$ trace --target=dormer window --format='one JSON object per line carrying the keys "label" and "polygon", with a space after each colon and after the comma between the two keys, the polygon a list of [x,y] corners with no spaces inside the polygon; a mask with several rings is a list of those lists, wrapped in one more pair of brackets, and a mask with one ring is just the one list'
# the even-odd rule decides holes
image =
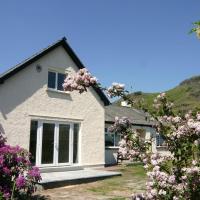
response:
{"label": "dormer window", "polygon": [[63,89],[62,85],[64,82],[65,77],[66,79],[66,74],[52,71],[49,71],[48,74],[48,88],[51,89],[56,90],[63,91]]}

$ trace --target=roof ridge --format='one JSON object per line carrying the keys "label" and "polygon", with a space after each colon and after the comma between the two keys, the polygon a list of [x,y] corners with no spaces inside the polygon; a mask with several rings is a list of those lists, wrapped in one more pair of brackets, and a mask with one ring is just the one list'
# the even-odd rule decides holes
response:
{"label": "roof ridge", "polygon": [[129,107],[123,106],[112,104],[105,107],[107,107],[112,106],[121,108],[125,109],[123,108],[130,110],[130,109],[134,111],[135,111],[140,114],[144,114],[142,110],[134,108],[135,107]]}

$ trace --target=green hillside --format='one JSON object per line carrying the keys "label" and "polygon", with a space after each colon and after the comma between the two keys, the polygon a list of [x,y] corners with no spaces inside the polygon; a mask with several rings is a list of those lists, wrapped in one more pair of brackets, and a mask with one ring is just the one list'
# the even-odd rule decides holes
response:
{"label": "green hillside", "polygon": [[[170,90],[166,91],[165,91],[167,96],[171,102],[172,101],[174,104],[174,111],[184,113],[190,110],[200,110],[200,76],[195,76],[182,82],[176,87]],[[159,94],[157,93],[150,93],[136,92],[131,94],[130,93],[131,98],[135,100],[135,108],[139,108],[139,102],[142,102],[143,105],[150,110],[152,110],[153,99]],[[119,101],[116,103],[118,104],[121,102]]]}

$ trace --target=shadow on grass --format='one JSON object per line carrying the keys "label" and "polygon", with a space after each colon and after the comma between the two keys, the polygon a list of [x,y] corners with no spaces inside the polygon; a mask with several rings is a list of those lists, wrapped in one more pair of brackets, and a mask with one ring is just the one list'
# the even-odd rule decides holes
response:
{"label": "shadow on grass", "polygon": [[25,200],[50,200],[49,196],[39,195],[40,194],[36,195],[28,196],[23,194],[22,195],[21,194],[19,198],[16,199]]}
{"label": "shadow on grass", "polygon": [[37,195],[33,195],[35,196],[32,196],[30,200],[49,200],[50,199],[49,196]]}

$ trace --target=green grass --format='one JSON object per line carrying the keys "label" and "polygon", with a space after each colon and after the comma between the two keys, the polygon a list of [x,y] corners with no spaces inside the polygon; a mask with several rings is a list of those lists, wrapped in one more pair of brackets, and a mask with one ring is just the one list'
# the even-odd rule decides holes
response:
{"label": "green grass", "polygon": [[146,176],[145,169],[144,171],[143,165],[142,167],[139,163],[138,165],[132,164],[130,164],[124,167],[120,170],[124,175],[125,176],[130,176],[130,175],[134,177],[135,178],[145,178]]}
{"label": "green grass", "polygon": [[[87,189],[89,191],[98,195],[110,196],[112,197],[108,199],[115,200],[122,200],[126,199],[135,191],[140,191],[144,189],[145,188],[146,174],[144,169],[142,165],[130,165],[124,166],[126,165],[119,167],[119,171],[122,172],[122,176],[114,177],[100,181],[98,181],[98,184]],[[123,196],[126,195],[126,197]]]}

